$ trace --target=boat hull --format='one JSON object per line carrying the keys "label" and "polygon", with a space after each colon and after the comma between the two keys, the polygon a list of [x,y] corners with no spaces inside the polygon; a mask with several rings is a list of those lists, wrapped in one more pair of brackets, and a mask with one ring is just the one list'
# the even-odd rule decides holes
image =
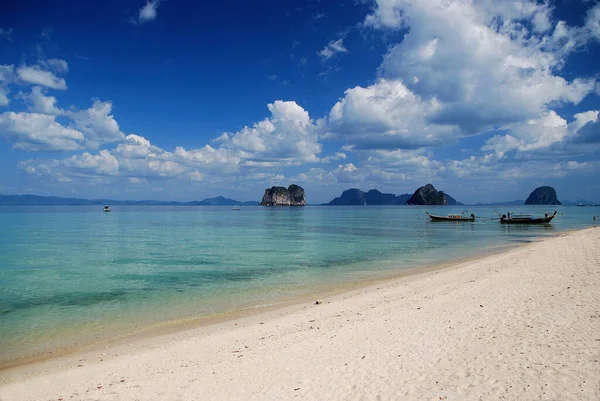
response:
{"label": "boat hull", "polygon": [[505,224],[547,224],[551,222],[557,214],[556,210],[553,215],[547,217],[533,218],[509,218],[503,217],[500,219],[500,223]]}
{"label": "boat hull", "polygon": [[475,221],[475,217],[458,217],[440,216],[432,215],[426,212],[426,214],[430,217],[432,221],[452,221],[456,222],[459,221],[468,221],[472,222]]}

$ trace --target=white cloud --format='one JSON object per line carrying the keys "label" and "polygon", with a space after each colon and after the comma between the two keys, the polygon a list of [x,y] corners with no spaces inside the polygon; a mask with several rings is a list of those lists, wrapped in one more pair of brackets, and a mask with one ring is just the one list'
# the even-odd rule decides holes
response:
{"label": "white cloud", "polygon": [[80,155],[71,157],[62,161],[62,163],[65,167],[69,167],[78,170],[87,171],[85,170],[93,171],[99,174],[110,175],[116,175],[119,170],[119,163],[116,157],[115,157],[107,150],[102,150],[96,155],[91,155],[90,153],[86,152]]}
{"label": "white cloud", "polygon": [[225,148],[214,148],[208,144],[203,147],[198,149],[193,149],[187,150],[183,147],[179,146],[175,149],[174,155],[187,165],[201,166],[205,168],[215,169],[224,173],[225,174],[232,171],[235,171],[243,158],[249,156],[249,154],[242,152],[238,152]]}
{"label": "white cloud", "polygon": [[[29,94],[20,94],[19,96],[27,102],[32,115],[44,116],[53,121],[57,117],[62,117],[69,121],[69,129],[84,136],[84,143],[78,143],[77,148],[84,148],[95,149],[104,144],[115,142],[122,142],[125,138],[125,134],[121,132],[119,126],[112,113],[112,102],[95,100],[91,107],[87,109],[77,111],[69,110],[64,110],[56,106],[57,101],[55,97],[46,95],[44,88],[37,86],[33,86]],[[73,150],[74,148],[69,145],[63,150]],[[60,150],[60,147],[55,146],[53,150]],[[34,150],[38,147],[29,147],[29,150]]]}
{"label": "white cloud", "polygon": [[[593,143],[600,143],[600,129],[598,121],[598,110],[592,110],[575,114],[573,122],[569,123],[552,110],[542,114],[536,119],[532,119],[522,123],[509,124],[501,128],[509,132],[504,135],[496,135],[486,141],[481,150],[492,151],[500,158],[505,157],[507,152],[516,151],[520,154],[527,152],[546,152],[551,151],[555,157],[559,156],[561,151],[593,152],[598,149]],[[578,147],[577,144],[587,144],[583,147]]]}
{"label": "white cloud", "polygon": [[10,103],[10,99],[8,97],[9,92],[8,85],[12,83],[14,79],[14,65],[0,65],[0,106],[6,106]]}
{"label": "white cloud", "polygon": [[0,106],[6,106],[8,105],[10,101],[5,90],[6,89],[4,89],[0,87]]}
{"label": "white cloud", "polygon": [[[211,182],[218,181],[240,182],[239,180],[259,180],[266,167],[272,171],[267,177],[279,176],[277,170],[292,165],[308,162],[321,162],[317,155],[321,150],[314,124],[306,111],[294,102],[277,101],[268,105],[272,116],[232,134],[225,134],[214,140],[218,147],[208,145],[195,149],[187,149],[178,145],[172,153],[154,145],[146,138],[133,134],[128,135],[112,150],[103,150],[95,155],[88,153],[60,160],[32,160],[22,165],[23,170],[39,175],[43,173],[55,179],[60,176],[72,179],[93,178],[97,175],[152,179],[167,177],[186,180]],[[84,133],[87,145],[91,125],[86,117],[86,125],[76,119],[77,126]],[[342,159],[347,156],[339,152],[335,155],[329,156],[327,160]],[[109,110],[98,114],[104,116],[108,115]],[[107,124],[104,119],[100,119],[103,125]],[[116,126],[112,132],[118,132]],[[74,118],[69,112],[64,113]]]}
{"label": "white cloud", "polygon": [[341,53],[347,53],[348,51],[343,44],[343,38],[338,39],[330,41],[319,53],[319,54],[323,60],[328,60],[336,54]]}
{"label": "white cloud", "polygon": [[241,130],[233,134],[222,135],[218,140],[224,148],[239,151],[242,158],[248,160],[278,161],[283,163],[306,162],[313,162],[318,161],[317,155],[322,151],[316,132],[316,128],[307,111],[293,101],[278,101],[268,105],[271,116],[255,124],[251,127],[245,127]]}
{"label": "white cloud", "polygon": [[48,67],[52,70],[60,74],[64,74],[68,72],[68,63],[64,60],[60,59],[56,59],[52,58],[54,59],[49,59],[45,62]]}
{"label": "white cloud", "polygon": [[22,96],[30,105],[30,110],[34,112],[52,115],[60,115],[64,113],[64,111],[56,107],[56,98],[52,96],[46,96],[42,88],[38,86],[33,86],[30,93]]}
{"label": "white cloud", "polygon": [[451,139],[457,135],[457,128],[447,125],[429,124],[426,120],[427,116],[438,111],[439,105],[435,98],[428,101],[423,101],[406,87],[401,81],[380,79],[377,83],[365,88],[359,86],[345,91],[345,96],[333,106],[326,120],[321,122],[327,137],[339,137],[358,148],[413,148],[438,145],[447,139]]}
{"label": "white cloud", "polygon": [[583,29],[587,32],[597,40],[600,40],[600,3],[598,3],[594,6],[588,10],[585,21]]}
{"label": "white cloud", "polygon": [[203,181],[206,175],[197,171],[193,171],[188,174],[189,178],[193,181]]}
{"label": "white cloud", "polygon": [[36,113],[25,113],[5,112],[0,115],[0,135],[4,136],[15,143],[14,148],[29,151],[70,151],[80,149],[84,141],[84,137],[82,133],[74,129],[63,126],[55,121],[55,116]]}
{"label": "white cloud", "polygon": [[71,119],[75,128],[84,133],[87,141],[87,146],[91,148],[96,148],[101,145],[112,142],[117,142],[123,140],[126,136],[121,132],[117,122],[112,114],[112,102],[95,100],[89,109],[78,111],[71,111],[65,112],[65,115]]}
{"label": "white cloud", "polygon": [[320,161],[324,163],[328,163],[332,161],[343,160],[345,160],[347,158],[347,154],[343,152],[336,152],[335,154],[326,156],[321,158]]}
{"label": "white cloud", "polygon": [[[533,118],[545,111],[549,105],[558,102],[578,103],[594,89],[595,79],[580,78],[570,82],[555,74],[564,64],[564,55],[550,38],[549,6],[531,1],[518,2],[422,0],[378,0],[376,9],[365,19],[365,26],[409,29],[402,41],[391,48],[379,69],[379,77],[391,80],[401,80],[410,91],[424,99],[435,99],[440,102],[438,110],[428,115],[428,121],[443,124],[458,125],[464,133],[477,133],[494,126]],[[563,24],[555,28],[569,33],[571,28]],[[533,32],[529,32],[523,21],[530,21]]]}
{"label": "white cloud", "polygon": [[41,85],[53,89],[62,90],[66,90],[67,86],[65,80],[54,75],[52,72],[43,70],[38,66],[22,66],[17,69],[17,75],[22,81],[36,85]]}
{"label": "white cloud", "polygon": [[160,0],[150,0],[152,1],[147,1],[145,5],[139,9],[137,21],[138,23],[142,23],[151,21],[157,18],[157,9],[160,3]]}

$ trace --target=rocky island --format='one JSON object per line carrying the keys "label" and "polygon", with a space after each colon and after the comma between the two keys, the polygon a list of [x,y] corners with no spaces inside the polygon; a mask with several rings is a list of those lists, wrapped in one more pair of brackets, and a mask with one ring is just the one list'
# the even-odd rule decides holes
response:
{"label": "rocky island", "polygon": [[353,188],[346,190],[338,197],[323,205],[422,205],[464,205],[442,191],[437,191],[430,183],[417,189],[412,196],[409,193],[398,195],[391,193],[383,193],[375,189],[365,192],[357,188]]}
{"label": "rocky island", "polygon": [[561,205],[562,203],[557,199],[557,195],[555,189],[549,186],[542,186],[535,189],[529,196],[525,202],[525,205]]}
{"label": "rocky island", "polygon": [[262,199],[259,205],[266,206],[304,206],[306,202],[305,199],[305,192],[303,188],[297,185],[293,184],[287,188],[279,186],[275,186],[266,189]]}
{"label": "rocky island", "polygon": [[432,184],[428,184],[419,188],[418,188],[408,201],[405,203],[408,205],[463,205],[462,203],[458,202],[453,198],[450,195],[446,194],[442,191],[437,191]]}
{"label": "rocky island", "polygon": [[410,194],[404,194],[397,196],[395,194],[387,193],[383,193],[375,189],[372,189],[367,192],[364,192],[356,188],[351,188],[343,192],[340,197],[336,197],[326,205],[404,205],[410,196]]}

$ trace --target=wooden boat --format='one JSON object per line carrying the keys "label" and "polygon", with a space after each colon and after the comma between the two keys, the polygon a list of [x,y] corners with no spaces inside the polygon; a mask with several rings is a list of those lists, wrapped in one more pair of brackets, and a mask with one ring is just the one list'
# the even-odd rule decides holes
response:
{"label": "wooden boat", "polygon": [[525,214],[518,214],[502,215],[500,222],[506,224],[541,224],[550,223],[556,215],[558,211],[556,211],[551,215],[547,214],[543,217],[539,217],[535,218],[531,215]]}
{"label": "wooden boat", "polygon": [[463,214],[450,214],[447,216],[439,216],[430,214],[426,210],[426,214],[430,217],[432,221],[475,221],[475,215],[473,214],[469,215],[471,216],[466,216]]}

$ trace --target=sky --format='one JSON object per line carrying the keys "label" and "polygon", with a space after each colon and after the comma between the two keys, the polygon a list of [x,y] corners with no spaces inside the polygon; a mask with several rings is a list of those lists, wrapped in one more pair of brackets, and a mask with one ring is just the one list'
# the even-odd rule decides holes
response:
{"label": "sky", "polygon": [[600,3],[596,1],[415,0],[285,1],[272,0],[213,2],[170,0],[129,0],[40,2],[33,0],[7,0],[0,2],[0,193],[119,199],[196,200],[221,195],[240,200],[259,200],[267,186],[297,184],[305,187],[308,203],[328,202],[347,188],[374,189],[397,194],[410,193],[428,182],[464,203],[525,199],[536,186],[555,186],[559,199],[600,201]]}

